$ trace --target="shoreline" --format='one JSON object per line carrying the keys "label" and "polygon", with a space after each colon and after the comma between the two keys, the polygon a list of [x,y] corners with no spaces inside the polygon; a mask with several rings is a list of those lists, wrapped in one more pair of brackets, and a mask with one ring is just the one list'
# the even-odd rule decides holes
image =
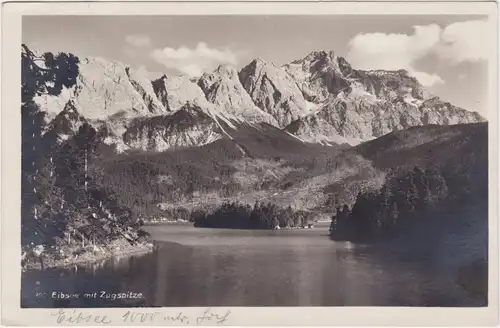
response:
{"label": "shoreline", "polygon": [[330,221],[318,221],[306,226],[288,226],[266,227],[260,227],[260,228],[244,226],[213,226],[197,225],[193,225],[193,228],[200,229],[213,229],[234,230],[251,230],[260,231],[264,230],[269,231],[287,231],[304,230],[308,231],[315,230],[320,230],[329,229],[330,225]]}
{"label": "shoreline", "polygon": [[[118,256],[128,256],[146,254],[154,250],[153,239],[146,242],[134,245],[126,244],[122,242],[118,241],[113,242],[109,245],[93,245],[93,249],[67,246],[59,248],[55,248],[42,254],[43,268],[39,257],[33,256],[29,256],[21,266],[22,272],[31,271],[42,271],[48,269],[63,269],[78,265],[95,263],[111,259]],[[144,227],[151,227],[161,225],[193,225],[193,223],[188,221],[159,221],[155,222],[144,222]],[[313,228],[300,228],[265,229],[240,229],[243,230],[269,230],[276,231],[282,230],[286,231],[301,230],[316,230]],[[227,229],[220,227],[193,227],[193,229],[202,229],[206,228],[213,229]],[[60,253],[68,255],[61,257]]]}
{"label": "shoreline", "polygon": [[188,221],[179,221],[181,220],[171,221],[166,220],[164,221],[144,221],[143,225],[145,226],[162,225],[176,225],[174,224],[181,225],[192,225],[195,223]]}
{"label": "shoreline", "polygon": [[[68,258],[56,259],[45,257],[43,261],[43,267],[38,259],[32,259],[27,261],[22,267],[22,272],[31,271],[42,271],[48,269],[64,269],[72,266],[86,264],[90,264],[111,259],[112,258],[118,256],[129,256],[141,254],[146,254],[153,251],[154,247],[153,243],[146,243],[135,245],[131,245],[122,249],[116,250],[110,250],[106,249],[98,253],[87,251],[72,259]],[[104,249],[101,246],[100,249]]]}

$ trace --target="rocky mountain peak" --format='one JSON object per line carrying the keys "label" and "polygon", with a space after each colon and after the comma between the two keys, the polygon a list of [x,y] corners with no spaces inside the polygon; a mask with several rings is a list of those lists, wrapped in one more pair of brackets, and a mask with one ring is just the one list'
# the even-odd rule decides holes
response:
{"label": "rocky mountain peak", "polygon": [[267,63],[266,60],[265,61],[262,57],[258,56],[260,57],[256,57],[252,62],[254,62],[260,64],[265,64]]}
{"label": "rocky mountain peak", "polygon": [[244,67],[242,68],[238,74],[240,79],[244,85],[243,79],[244,80],[246,80],[246,77],[250,75],[256,75],[265,74],[269,72],[271,70],[275,71],[278,70],[277,66],[273,63],[268,62],[261,58],[262,57],[257,57]]}
{"label": "rocky mountain peak", "polygon": [[474,123],[482,120],[475,114],[450,105],[437,98],[428,102],[429,94],[420,83],[405,70],[390,71],[382,70],[365,71],[353,69],[344,57],[337,56],[331,51],[315,51],[300,59],[283,66],[284,70],[293,77],[307,101],[315,104],[317,110],[305,117],[300,118],[289,126],[287,130],[304,140],[315,142],[336,142],[340,136],[352,144],[378,137],[387,133],[417,125],[438,124]]}
{"label": "rocky mountain peak", "polygon": [[310,62],[323,61],[330,61],[334,59],[335,55],[334,51],[327,51],[321,50],[319,51],[312,51],[309,53],[304,57],[291,62],[293,63],[291,64],[297,64],[307,62],[312,63]]}
{"label": "rocky mountain peak", "polygon": [[154,92],[161,103],[170,111],[175,111],[181,108],[187,102],[195,103],[202,107],[207,107],[209,104],[201,88],[188,77],[184,76],[163,75],[162,77],[152,82]]}
{"label": "rocky mountain peak", "polygon": [[320,71],[331,70],[340,71],[339,67],[338,58],[333,51],[313,51],[304,57],[304,58],[293,61],[292,63],[284,66],[288,66],[293,65],[293,66],[300,65],[304,71],[308,71],[312,73]]}
{"label": "rocky mountain peak", "polygon": [[252,67],[252,69],[256,70],[260,70],[264,67],[269,66],[277,67],[277,65],[275,63],[266,61],[266,60],[261,57],[258,57],[253,60],[246,66],[247,68]]}
{"label": "rocky mountain peak", "polygon": [[292,62],[283,66],[283,68],[297,83],[307,101],[317,104],[322,102],[329,98],[331,95],[335,96],[345,89],[349,87],[349,83],[344,76],[344,72],[348,73],[350,70],[350,66],[345,59],[336,57],[333,51],[314,51],[303,58]]}
{"label": "rocky mountain peak", "polygon": [[349,77],[353,70],[351,65],[344,57],[336,55],[334,51],[314,51],[300,59],[293,61],[289,64],[284,65],[284,70],[291,71],[301,68],[303,72],[315,73],[323,71],[328,71],[336,73],[343,77]]}
{"label": "rocky mountain peak", "polygon": [[[56,54],[50,53],[37,54],[25,45],[22,48],[22,56],[28,55],[32,57],[32,63],[23,67],[23,77],[28,81],[33,79],[43,81],[46,87],[39,90],[32,98],[36,105],[50,117],[54,117],[64,109],[67,103],[71,100],[79,114],[89,120],[109,120],[119,116],[120,119],[159,114],[164,112],[165,108],[158,100],[152,89],[151,81],[126,65],[117,61],[112,61],[97,57],[78,58],[72,54],[60,53]],[[69,74],[74,74],[73,84],[61,84],[57,92],[52,90]],[[45,70],[50,66],[50,74],[39,74],[40,69]]]}
{"label": "rocky mountain peak", "polygon": [[214,73],[218,74],[221,78],[227,78],[232,79],[236,77],[238,73],[235,67],[227,64],[223,64],[218,66]]}
{"label": "rocky mountain peak", "polygon": [[337,57],[336,60],[341,73],[346,77],[348,77],[352,74],[353,70],[350,64],[344,57]]}
{"label": "rocky mountain peak", "polygon": [[301,92],[293,78],[282,69],[259,58],[257,58],[242,69],[239,73],[239,78],[243,86],[255,104],[263,111],[271,115],[277,120],[280,127],[284,127],[292,121],[305,114],[306,104]]}
{"label": "rocky mountain peak", "polygon": [[246,120],[251,123],[264,122],[278,126],[276,119],[261,109],[257,107],[245,89],[240,81],[238,73],[234,67],[227,65],[221,65],[215,71],[210,74],[206,73],[198,80],[198,84],[203,91],[208,101],[216,106],[230,118]]}

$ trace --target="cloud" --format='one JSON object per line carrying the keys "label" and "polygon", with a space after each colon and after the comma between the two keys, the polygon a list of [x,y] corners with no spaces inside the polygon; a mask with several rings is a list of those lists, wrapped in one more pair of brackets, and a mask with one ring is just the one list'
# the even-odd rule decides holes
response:
{"label": "cloud", "polygon": [[418,80],[422,85],[426,86],[430,86],[438,84],[443,84],[444,82],[440,76],[436,74],[431,74],[424,72],[413,71],[409,71],[409,75],[410,74]]}
{"label": "cloud", "polygon": [[424,72],[415,69],[415,62],[429,55],[435,55],[439,61],[446,65],[454,65],[466,61],[474,61],[486,59],[487,51],[481,37],[487,30],[486,21],[467,21],[448,25],[443,29],[436,24],[421,26],[414,26],[413,34],[396,34],[374,33],[358,34],[349,41],[347,58],[353,66],[362,69],[381,69],[392,70],[405,69],[414,76],[424,85],[429,86],[444,82],[438,75]]}
{"label": "cloud", "polygon": [[135,47],[139,47],[144,48],[142,47],[147,47],[151,46],[151,39],[148,37],[150,36],[142,35],[135,34],[133,35],[127,35],[125,39],[127,43],[128,43],[134,46]]}
{"label": "cloud", "polygon": [[152,51],[151,56],[153,59],[167,67],[176,69],[185,74],[192,76],[198,76],[205,72],[213,69],[219,65],[224,64],[236,65],[238,61],[237,55],[229,49],[222,49],[210,48],[205,42],[201,42],[193,49],[183,46],[177,49],[168,47],[161,49],[156,49]]}
{"label": "cloud", "polygon": [[450,64],[457,64],[466,61],[479,61],[488,59],[490,45],[488,41],[489,29],[486,21],[467,21],[463,22],[459,22],[448,25],[442,32],[441,37],[441,41],[435,51],[443,60],[450,61]]}

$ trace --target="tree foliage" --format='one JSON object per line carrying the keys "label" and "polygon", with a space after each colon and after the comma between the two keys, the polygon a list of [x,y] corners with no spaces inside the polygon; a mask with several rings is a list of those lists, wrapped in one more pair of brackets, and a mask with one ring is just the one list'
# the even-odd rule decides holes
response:
{"label": "tree foliage", "polygon": [[21,58],[22,59],[21,74],[21,80],[22,102],[26,102],[31,101],[34,96],[44,94],[55,95],[59,95],[64,87],[70,88],[75,85],[79,70],[78,68],[79,58],[70,53],[63,53],[53,54],[48,52],[38,56],[24,45],[22,45],[23,50]]}
{"label": "tree foliage", "polygon": [[196,227],[232,228],[239,229],[273,229],[277,227],[283,228],[286,227],[303,227],[313,221],[313,214],[302,210],[294,210],[290,207],[283,208],[271,203],[256,202],[253,206],[234,202],[230,203],[225,203],[212,212],[198,212],[192,216]]}
{"label": "tree foliage", "polygon": [[374,238],[378,235],[395,230],[407,220],[429,213],[433,208],[441,204],[449,198],[448,189],[446,182],[438,168],[430,167],[424,170],[416,165],[413,170],[389,173],[383,186],[378,192],[359,193],[351,210],[347,205],[337,207],[336,213],[332,219],[330,231],[333,237],[343,239],[364,240]]}

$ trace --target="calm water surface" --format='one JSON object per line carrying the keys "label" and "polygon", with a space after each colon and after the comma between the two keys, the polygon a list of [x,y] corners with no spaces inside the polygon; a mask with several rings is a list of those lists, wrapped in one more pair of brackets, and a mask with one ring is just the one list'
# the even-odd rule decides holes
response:
{"label": "calm water surface", "polygon": [[[102,263],[68,269],[54,269],[22,273],[22,302],[24,307],[180,306],[483,306],[485,299],[469,293],[456,283],[458,267],[468,262],[481,252],[482,245],[472,247],[470,242],[460,245],[453,241],[447,249],[445,240],[418,252],[418,256],[413,252],[406,253],[399,250],[376,250],[372,248],[331,241],[327,236],[328,228],[325,224],[312,230],[274,231],[255,231],[199,229],[186,225],[157,225],[148,228],[155,240],[156,248],[154,252],[136,257],[116,258]],[[140,299],[130,297],[126,300],[100,299],[102,293],[143,293]],[[78,293],[81,297],[64,300],[52,298],[51,292]],[[84,293],[98,293],[96,298],[83,298]]]}

